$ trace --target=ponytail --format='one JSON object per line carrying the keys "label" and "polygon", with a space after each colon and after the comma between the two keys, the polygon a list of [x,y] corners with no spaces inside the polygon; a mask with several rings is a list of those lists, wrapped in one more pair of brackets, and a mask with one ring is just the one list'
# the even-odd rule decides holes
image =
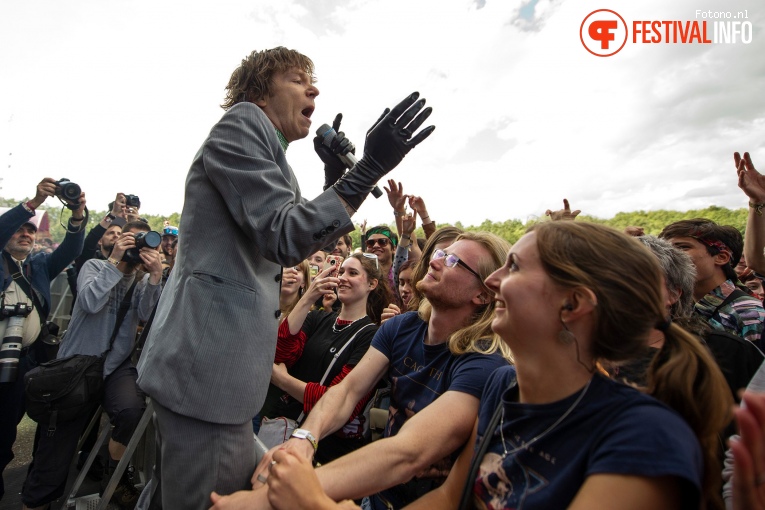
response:
{"label": "ponytail", "polygon": [[665,333],[665,341],[659,353],[654,358],[647,373],[647,393],[660,400],[679,413],[692,429],[701,445],[704,459],[704,477],[702,487],[704,509],[724,508],[721,497],[721,449],[720,434],[731,421],[733,400],[723,375],[710,353],[697,337],[692,335],[676,324],[670,324]]}

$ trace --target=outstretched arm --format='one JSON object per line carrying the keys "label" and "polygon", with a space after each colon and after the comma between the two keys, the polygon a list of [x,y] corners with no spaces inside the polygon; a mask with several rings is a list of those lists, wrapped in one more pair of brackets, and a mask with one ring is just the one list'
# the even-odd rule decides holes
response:
{"label": "outstretched arm", "polygon": [[469,394],[456,391],[447,391],[408,420],[395,436],[383,438],[320,467],[317,472],[323,488],[332,499],[359,498],[408,481],[458,449],[468,440],[477,418],[479,399]]}

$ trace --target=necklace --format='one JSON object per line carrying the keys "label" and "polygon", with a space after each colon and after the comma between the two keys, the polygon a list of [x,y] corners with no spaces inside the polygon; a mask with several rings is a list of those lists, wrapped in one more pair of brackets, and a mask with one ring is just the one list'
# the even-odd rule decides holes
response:
{"label": "necklace", "polygon": [[332,330],[334,333],[338,333],[349,327],[359,321],[367,317],[367,315],[365,315],[347,324],[343,325],[342,325],[340,329],[337,329],[338,324],[339,316],[335,319],[334,324],[333,322]]}
{"label": "necklace", "polygon": [[541,433],[537,435],[527,442],[520,446],[508,451],[506,445],[503,431],[505,412],[505,407],[503,406],[500,424],[500,434],[503,450],[503,460],[509,455],[517,453],[518,451],[526,449],[553,430],[565,420],[577,406],[580,403],[590,386],[592,379],[590,379],[574,402],[553,424]]}

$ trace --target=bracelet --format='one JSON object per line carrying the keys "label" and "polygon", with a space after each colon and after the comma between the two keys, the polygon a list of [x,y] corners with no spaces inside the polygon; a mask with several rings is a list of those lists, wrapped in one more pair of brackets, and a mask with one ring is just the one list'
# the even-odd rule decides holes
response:
{"label": "bracelet", "polygon": [[120,261],[112,257],[110,257],[106,260],[110,263],[116,267],[119,265]]}
{"label": "bracelet", "polygon": [[107,222],[108,221],[110,222],[116,219],[116,216],[110,212],[106,215],[105,220],[108,218]]}
{"label": "bracelet", "polygon": [[765,208],[765,202],[757,203],[749,202],[749,207],[754,209],[756,213],[759,217],[763,215],[762,209]]}
{"label": "bracelet", "polygon": [[406,215],[406,211],[398,211],[394,210],[394,216],[397,217],[402,217]]}
{"label": "bracelet", "polygon": [[428,220],[430,220],[430,217],[426,215],[427,216],[421,217],[421,221],[423,225],[432,223],[433,222]]}
{"label": "bracelet", "polygon": [[403,239],[410,240],[411,238],[412,237],[408,234],[402,234],[401,239]]}

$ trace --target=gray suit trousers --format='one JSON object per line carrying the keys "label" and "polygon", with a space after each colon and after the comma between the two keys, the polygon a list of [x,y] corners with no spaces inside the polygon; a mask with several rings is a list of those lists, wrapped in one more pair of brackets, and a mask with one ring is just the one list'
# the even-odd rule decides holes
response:
{"label": "gray suit trousers", "polygon": [[161,484],[162,508],[167,509],[207,510],[211,506],[210,495],[212,491],[225,495],[238,491],[252,488],[250,480],[256,466],[255,445],[251,421],[238,425],[215,424],[176,414],[154,401],[157,429],[158,448],[161,459],[160,469],[153,475],[160,480],[153,479],[153,484]]}

